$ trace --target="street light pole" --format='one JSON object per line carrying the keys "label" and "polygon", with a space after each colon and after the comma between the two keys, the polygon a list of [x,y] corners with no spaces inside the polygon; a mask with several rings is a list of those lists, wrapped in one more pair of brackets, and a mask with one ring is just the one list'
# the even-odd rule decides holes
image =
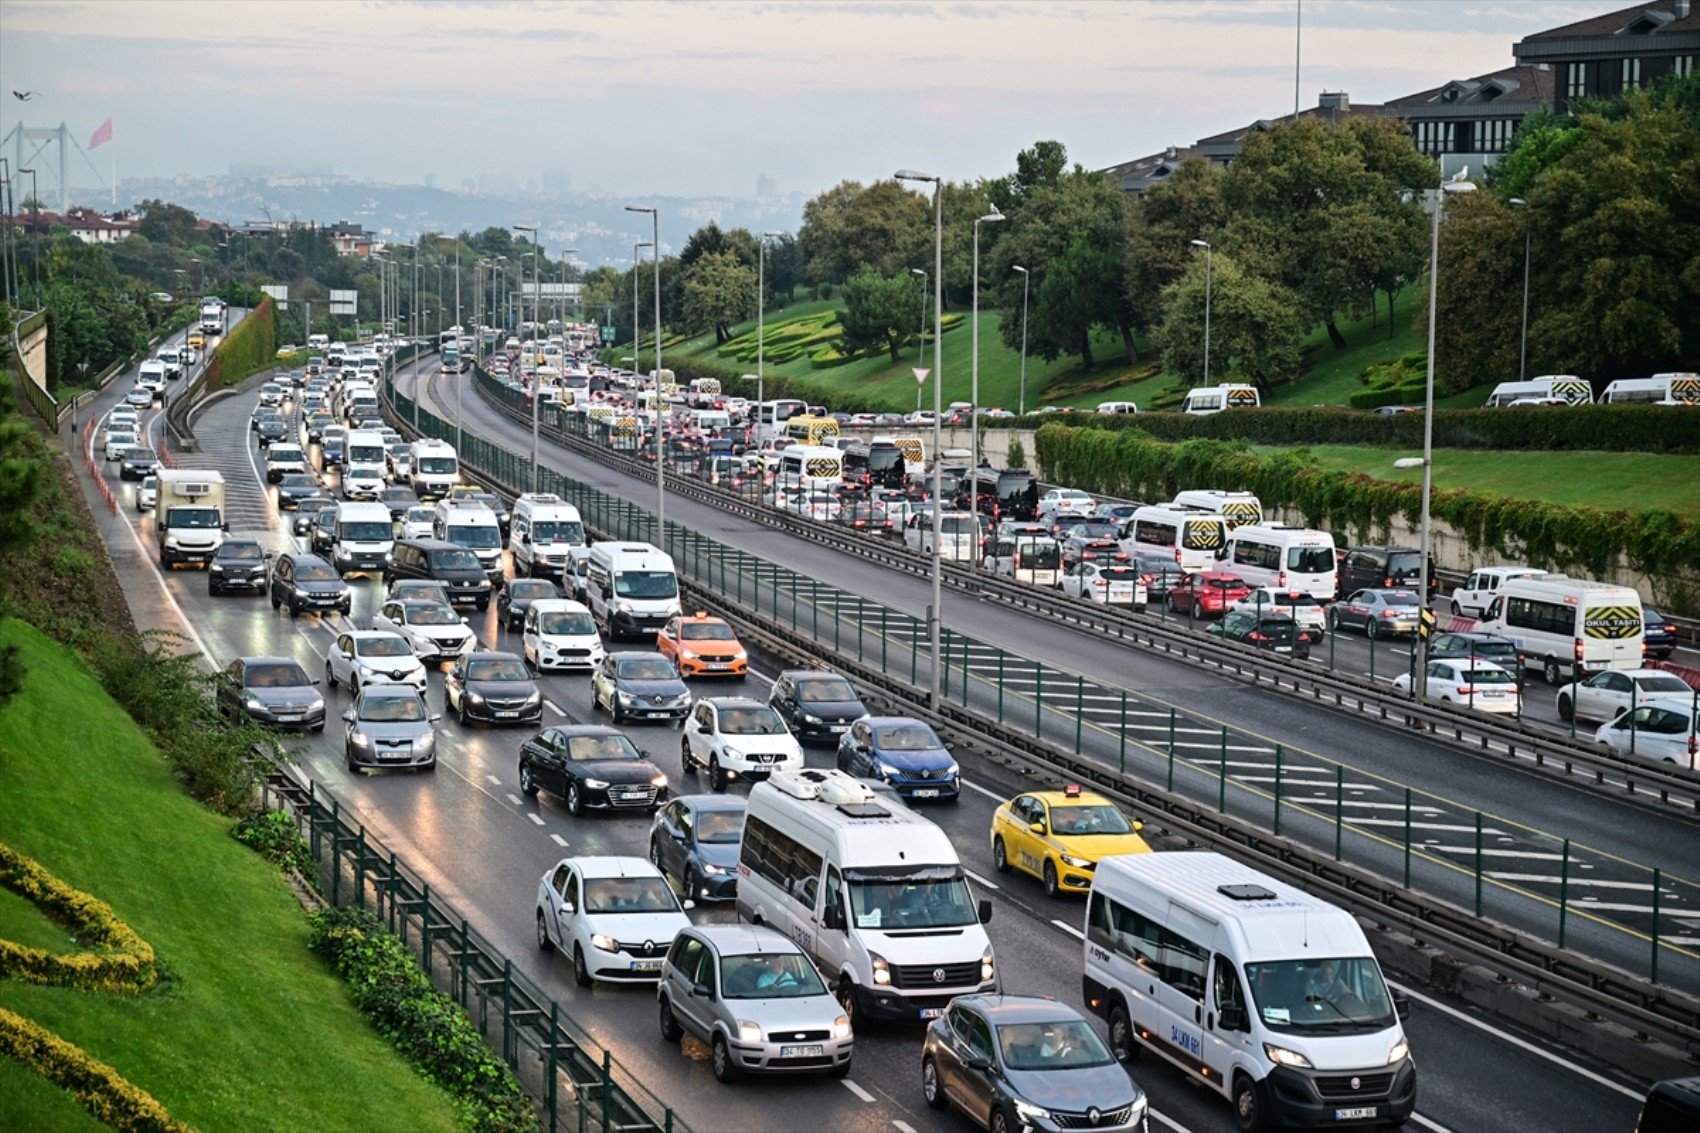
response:
{"label": "street light pole", "polygon": [[1022,334],[1021,342],[1020,385],[1018,416],[1025,416],[1025,374],[1027,351],[1028,304],[1030,286],[1030,274],[1024,266],[1014,265],[1013,270],[1021,274],[1023,278]]}
{"label": "street light pole", "polygon": [[665,504],[666,422],[671,410],[665,408],[662,394],[661,291],[659,273],[659,213],[657,207],[626,206],[626,211],[649,214],[652,220],[652,254],[655,272],[654,289],[655,327],[653,391],[656,414],[656,443],[657,489],[656,530],[658,547],[665,552],[666,546],[664,508]]}
{"label": "street light pole", "polygon": [[[542,395],[540,374],[534,364],[531,386],[532,419],[531,492],[536,493],[538,489],[539,473],[538,467],[539,453],[540,405]],[[537,281],[542,264],[535,258],[537,253],[537,226],[513,225],[514,231],[530,233],[534,260],[533,278]],[[521,318],[523,322],[523,271],[521,277]],[[534,299],[534,336],[535,332],[535,303]],[[521,337],[523,345],[523,326]]]}
{"label": "street light pole", "polygon": [[[927,289],[929,274],[925,269],[913,268],[909,270],[912,275],[919,276],[923,281],[921,312],[917,344],[917,366],[921,365],[924,361],[926,317],[927,313]],[[922,389],[918,384],[917,389],[916,412],[919,413],[921,406]]]}
{"label": "street light pole", "polygon": [[1208,242],[1198,239],[1192,239],[1190,245],[1206,248],[1206,294],[1203,385],[1209,387],[1211,332],[1212,272],[1213,246]]}
{"label": "street light pole", "polygon": [[910,170],[900,170],[893,176],[900,181],[930,182],[933,186],[935,211],[934,324],[934,468],[932,502],[932,602],[928,612],[928,625],[931,660],[929,678],[929,706],[935,711],[939,709],[941,696],[942,540],[942,340],[942,178]]}
{"label": "street light pole", "polygon": [[776,238],[783,233],[770,231],[760,234],[758,252],[758,326],[757,393],[755,417],[755,431],[757,444],[764,439],[761,435],[762,411],[764,400],[764,367],[765,359],[764,336],[765,306],[765,264],[767,256],[767,242],[769,238]]}
{"label": "street light pole", "polygon": [[[1519,381],[1526,381],[1527,343],[1530,284],[1530,259],[1532,230],[1528,222],[1528,216],[1525,212],[1525,254],[1520,345]],[[1511,198],[1507,203],[1512,206],[1526,207],[1527,201],[1521,198]]]}
{"label": "street light pole", "polygon": [[972,308],[970,422],[971,441],[970,478],[971,513],[978,517],[979,484],[978,469],[980,465],[978,423],[980,404],[978,392],[978,329],[979,251],[979,228],[983,222],[999,222],[1005,219],[994,203],[989,214],[975,219],[972,226],[973,241],[971,302]]}

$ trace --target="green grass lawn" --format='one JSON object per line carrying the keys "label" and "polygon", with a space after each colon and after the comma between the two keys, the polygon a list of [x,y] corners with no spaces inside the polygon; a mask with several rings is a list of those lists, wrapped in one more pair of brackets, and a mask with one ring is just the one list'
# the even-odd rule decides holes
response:
{"label": "green grass lawn", "polygon": [[[1566,505],[1628,510],[1667,509],[1693,522],[1700,519],[1700,457],[1613,452],[1519,452],[1437,449],[1434,454],[1434,485],[1444,488],[1466,488],[1513,497]],[[1422,469],[1395,470],[1392,463],[1400,457],[1421,455],[1420,451],[1406,452],[1390,448],[1321,445],[1308,448],[1318,465],[1326,469],[1361,472],[1381,479],[1420,483]],[[1276,451],[1262,446],[1258,451]]]}
{"label": "green grass lawn", "polygon": [[1407,286],[1395,303],[1395,334],[1388,338],[1386,310],[1381,310],[1378,321],[1368,316],[1355,320],[1341,319],[1337,324],[1349,346],[1338,351],[1329,340],[1325,327],[1317,325],[1304,341],[1307,370],[1294,381],[1277,386],[1265,400],[1265,404],[1296,406],[1347,404],[1350,395],[1364,388],[1358,377],[1368,365],[1424,350],[1425,343],[1414,318],[1421,289]]}
{"label": "green grass lawn", "polygon": [[[155,949],[167,978],[141,996],[100,995],[10,981],[0,982],[0,1003],[75,1043],[154,1096],[176,1118],[206,1130],[283,1130],[457,1129],[450,1101],[414,1073],[350,1004],[346,990],[322,960],[308,951],[306,916],[272,866],[228,836],[231,823],[192,801],[173,780],[158,752],[75,658],[24,623],[0,621],[0,643],[19,645],[26,672],[24,689],[0,713],[0,841],[33,858],[62,880],[105,901]],[[40,1082],[23,1084],[15,1065],[0,1059],[0,1129],[87,1129],[65,1114],[69,1096]],[[18,902],[0,903],[0,931],[40,944],[66,935]]]}
{"label": "green grass lawn", "polygon": [[94,1133],[108,1128],[96,1119],[69,1093],[19,1063],[7,1058],[0,1058],[0,1118],[8,1129],[26,1130],[30,1133]]}

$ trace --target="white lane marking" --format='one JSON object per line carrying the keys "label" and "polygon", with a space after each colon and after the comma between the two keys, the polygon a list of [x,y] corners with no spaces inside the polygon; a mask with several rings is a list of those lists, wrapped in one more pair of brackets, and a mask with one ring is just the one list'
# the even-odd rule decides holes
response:
{"label": "white lane marking", "polygon": [[567,840],[558,834],[551,834],[550,837],[558,846],[564,848],[568,845]]}
{"label": "white lane marking", "polygon": [[502,781],[496,776],[491,774],[487,774],[486,777],[491,784],[495,786],[500,786]]}
{"label": "white lane marking", "polygon": [[[1474,833],[1476,829],[1473,825],[1424,822],[1414,821],[1408,824],[1414,829],[1431,830],[1464,833]],[[1349,816],[1346,821],[1359,826],[1375,826],[1396,827],[1406,825],[1401,819],[1379,819]],[[1496,836],[1505,835],[1505,831],[1485,826],[1481,829],[1483,834]]]}
{"label": "white lane marking", "polygon": [[1148,1115],[1177,1133],[1192,1133],[1188,1128],[1154,1109],[1148,1109]]}
{"label": "white lane marking", "polygon": [[916,1130],[905,1122],[893,1119],[893,1126],[901,1133],[916,1133]]}
{"label": "white lane marking", "polygon": [[874,1096],[861,1087],[851,1079],[842,1079],[841,1084],[865,1103],[872,1103],[876,1100]]}
{"label": "white lane marking", "polygon": [[519,796],[509,793],[506,797],[514,806],[521,806],[525,805]]}
{"label": "white lane marking", "polygon": [[1501,1027],[1491,1025],[1423,993],[1395,982],[1389,981],[1396,989],[1423,1004],[1487,1034],[1494,1042],[1508,1043],[1564,1069],[1624,1096],[1640,1101],[1644,1096],[1640,1093],[1507,1032]]}
{"label": "white lane marking", "polygon": [[[1569,878],[1568,885],[1610,888],[1651,892],[1653,887],[1651,883],[1581,878]],[[1486,871],[1487,876],[1500,880],[1559,884],[1565,880],[1559,876],[1551,875]]]}
{"label": "white lane marking", "polygon": [[564,718],[568,715],[551,700],[545,698],[544,705],[557,715]]}
{"label": "white lane marking", "polygon": [[971,871],[964,869],[965,874],[982,887],[995,891],[1001,888],[999,885]]}
{"label": "white lane marking", "polygon": [[534,812],[532,812],[527,815],[536,825],[541,826],[546,825],[545,821],[541,816]]}
{"label": "white lane marking", "polygon": [[[1546,852],[1484,848],[1479,852],[1486,857],[1500,857],[1523,858],[1557,862],[1563,859],[1563,854]],[[1472,855],[1477,852],[1473,846],[1463,846],[1432,844],[1424,848],[1449,853]],[[1466,828],[1473,832],[1473,826]]]}
{"label": "white lane marking", "polygon": [[1409,1116],[1413,1122],[1436,1133],[1451,1133],[1448,1128],[1418,1113],[1414,1112]]}
{"label": "white lane marking", "polygon": [[982,795],[1000,802],[1004,801],[1004,796],[998,794],[975,783],[965,779],[961,781],[961,785]]}
{"label": "white lane marking", "polygon": [[1085,937],[1082,931],[1075,927],[1057,919],[1053,919],[1049,922],[1054,926],[1074,937],[1083,941]]}

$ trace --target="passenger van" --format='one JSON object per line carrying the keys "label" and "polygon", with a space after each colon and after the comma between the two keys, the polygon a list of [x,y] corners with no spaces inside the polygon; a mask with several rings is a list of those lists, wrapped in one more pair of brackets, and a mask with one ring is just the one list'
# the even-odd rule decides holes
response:
{"label": "passenger van", "polygon": [[1450,602],[1451,612],[1456,616],[1479,618],[1493,597],[1504,583],[1514,578],[1543,578],[1548,572],[1535,568],[1523,566],[1493,566],[1475,568],[1462,585],[1453,590]]}
{"label": "passenger van", "polygon": [[1242,524],[1261,524],[1264,518],[1260,500],[1252,492],[1245,491],[1189,490],[1178,493],[1170,506],[1178,508],[1190,508],[1220,514],[1227,520],[1230,529]]}
{"label": "passenger van", "polygon": [[1251,524],[1235,527],[1229,534],[1225,566],[1254,586],[1271,586],[1305,594],[1323,601],[1333,601],[1337,584],[1337,558],[1334,540],[1329,533],[1282,524]]}
{"label": "passenger van", "polygon": [[1207,415],[1233,408],[1255,408],[1261,405],[1259,390],[1254,386],[1242,384],[1228,384],[1217,386],[1195,388],[1187,392],[1181,412],[1192,415]]}
{"label": "passenger van", "polygon": [[[982,562],[982,567],[990,572],[1042,587],[1055,588],[1061,579],[1061,548],[1056,540],[1045,536],[999,537]],[[922,516],[923,520],[930,520],[930,516]]]}
{"label": "passenger van", "polygon": [[1226,546],[1227,522],[1222,515],[1185,508],[1159,505],[1142,507],[1135,512],[1122,547],[1132,556],[1159,554],[1172,558],[1181,570],[1191,573],[1210,569],[1215,565],[1218,553]]}
{"label": "passenger van", "polygon": [[360,573],[375,576],[383,571],[394,545],[394,525],[387,505],[377,502],[345,502],[338,503],[329,557],[339,574]]}
{"label": "passenger van", "polygon": [[370,430],[357,430],[349,433],[346,441],[341,481],[343,496],[348,499],[375,499],[385,485],[384,475],[387,465],[387,454],[384,439],[380,433]]}
{"label": "passenger van", "polygon": [[785,435],[785,429],[790,418],[807,412],[807,403],[798,399],[776,399],[762,402],[757,409],[757,441],[772,437]]}
{"label": "passenger van", "polygon": [[459,483],[458,459],[453,447],[443,440],[421,439],[412,443],[410,450],[410,486],[421,499],[435,498],[445,495]]}
{"label": "passenger van", "polygon": [[836,438],[840,431],[837,420],[827,417],[818,417],[806,414],[799,414],[788,419],[782,433],[797,445],[822,446],[829,438]]}
{"label": "passenger van", "polygon": [[573,549],[586,545],[580,512],[553,493],[525,493],[515,503],[510,528],[509,549],[513,559],[515,574],[531,577],[561,577],[571,558]]}
{"label": "passenger van", "polygon": [[1111,401],[1097,404],[1095,413],[1107,415],[1137,414],[1139,410],[1135,402],[1129,401]]}
{"label": "passenger van", "polygon": [[1402,1124],[1416,1107],[1416,1071],[1401,1024],[1410,1009],[1404,997],[1390,990],[1360,926],[1350,914],[1215,852],[1172,852],[1106,857],[1095,872],[1085,923],[1083,990],[1087,1006],[1108,1022],[1111,1049],[1123,1061],[1148,1048],[1233,1104],[1242,1129]]}
{"label": "passenger van", "polygon": [[1693,405],[1700,401],[1700,374],[1688,373],[1666,373],[1640,379],[1621,379],[1609,383],[1601,398],[1603,404],[1647,403]]}
{"label": "passenger van", "polygon": [[1475,629],[1513,639],[1524,671],[1539,669],[1551,686],[1609,669],[1626,670],[1640,668],[1643,662],[1644,626],[1641,598],[1636,590],[1602,582],[1574,579],[1561,575],[1547,575],[1537,578],[1514,578],[1503,582]]}
{"label": "passenger van", "polygon": [[950,838],[926,817],[878,795],[866,784],[836,769],[780,771],[750,789],[740,846],[736,903],[739,920],[770,926],[792,938],[810,955],[854,1022],[872,1019],[911,1020],[937,1018],[954,996],[998,989],[993,948],[983,926],[992,917],[990,901],[977,902]]}
{"label": "passenger van", "polygon": [[835,492],[840,486],[843,469],[843,456],[838,449],[820,445],[792,445],[784,449],[779,460],[775,488],[782,491]]}
{"label": "passenger van", "polygon": [[503,575],[501,531],[496,514],[486,503],[474,501],[456,500],[451,497],[440,500],[436,506],[433,530],[434,537],[472,551],[496,586]]}
{"label": "passenger van", "polygon": [[654,635],[681,612],[677,575],[672,558],[649,543],[600,542],[592,546],[585,564],[584,602],[611,637]]}
{"label": "passenger van", "polygon": [[908,478],[907,460],[894,439],[888,436],[877,436],[868,441],[850,440],[840,446],[843,482],[848,486],[864,491],[877,487],[904,488]]}
{"label": "passenger van", "polygon": [[1590,404],[1594,402],[1592,386],[1586,379],[1572,375],[1546,375],[1527,381],[1499,383],[1485,402],[1485,407],[1506,407],[1527,399],[1556,399],[1571,405]]}
{"label": "passenger van", "polygon": [[[972,513],[960,510],[943,510],[940,516],[939,557],[947,561],[974,562],[979,556],[980,522]],[[904,529],[904,542],[910,549],[931,555],[934,544],[933,517],[929,506],[911,515]]]}

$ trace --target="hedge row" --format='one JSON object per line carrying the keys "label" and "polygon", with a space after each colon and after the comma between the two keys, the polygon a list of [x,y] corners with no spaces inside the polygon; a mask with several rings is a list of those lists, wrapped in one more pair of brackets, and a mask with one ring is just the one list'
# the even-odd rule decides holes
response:
{"label": "hedge row", "polygon": [[31,1021],[0,1007],[0,1056],[9,1057],[58,1086],[70,1091],[98,1122],[113,1129],[133,1133],[190,1133],[190,1127],[173,1119],[156,1099],[77,1047]]}
{"label": "hedge row", "polygon": [[[1653,405],[1599,405],[1508,409],[1438,409],[1434,416],[1434,445],[1444,448],[1512,450],[1581,450],[1680,453],[1700,453],[1700,416],[1691,410]],[[1206,438],[1268,445],[1349,444],[1421,448],[1424,415],[1417,413],[1382,415],[1336,405],[1299,408],[1264,408],[1200,416],[1171,413],[1143,413],[1137,416],[1092,417],[1091,426],[1109,430],[1134,428],[1166,441]],[[1041,420],[1004,422],[1007,427],[1036,427]]]}
{"label": "hedge row", "polygon": [[[1169,499],[1179,490],[1194,488],[1250,490],[1266,505],[1298,509],[1309,523],[1363,541],[1382,539],[1396,515],[1415,528],[1420,519],[1421,485],[1379,480],[1362,474],[1323,470],[1312,464],[1303,449],[1260,457],[1243,446],[1210,439],[1169,444],[1127,429],[1085,428],[1049,423],[1036,432],[1036,450],[1047,480],[1130,499]],[[1660,581],[1670,592],[1651,596],[1686,614],[1695,596],[1684,591],[1693,581],[1684,579],[1700,562],[1700,528],[1665,510],[1630,512],[1565,506],[1457,489],[1435,489],[1431,497],[1431,515],[1455,529],[1477,554],[1504,556],[1553,569],[1578,569],[1595,577],[1614,572],[1619,561]]]}
{"label": "hedge row", "polygon": [[108,904],[59,880],[37,863],[0,843],[0,886],[22,896],[71,931],[85,948],[101,949],[61,955],[0,939],[0,978],[16,978],[39,984],[118,993],[145,991],[156,983],[158,975],[153,948],[117,916]]}
{"label": "hedge row", "polygon": [[488,1047],[471,1019],[451,999],[436,990],[399,937],[387,930],[376,914],[360,909],[329,909],[313,915],[310,947],[330,960],[350,988],[356,1006],[371,1019],[388,1041],[426,1077],[452,1095],[466,1127],[491,1133],[535,1133],[540,1128],[533,1107],[508,1066]]}
{"label": "hedge row", "polygon": [[238,384],[253,374],[277,365],[276,314],[272,299],[268,295],[227,334],[222,337],[208,362],[203,388],[209,392]]}

